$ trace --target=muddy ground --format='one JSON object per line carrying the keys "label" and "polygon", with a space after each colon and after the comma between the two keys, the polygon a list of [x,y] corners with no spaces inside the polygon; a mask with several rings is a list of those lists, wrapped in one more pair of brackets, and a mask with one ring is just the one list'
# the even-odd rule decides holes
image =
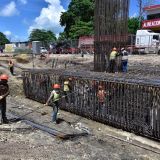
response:
{"label": "muddy ground", "polygon": [[[89,132],[88,136],[79,137],[67,140],[62,140],[56,137],[52,136],[45,132],[33,128],[29,125],[25,124],[23,121],[13,122],[9,124],[3,125],[0,126],[0,159],[11,160],[13,159],[18,160],[40,160],[49,160],[53,159],[62,160],[79,160],[83,159],[90,160],[150,160],[160,160],[160,154],[149,151],[128,143],[126,142],[133,142],[137,144],[136,139],[140,139],[138,143],[141,145],[151,149],[150,144],[154,144],[159,147],[159,143],[146,139],[140,137],[133,134],[129,133],[83,118],[64,111],[59,111],[60,114],[57,116],[61,119],[61,123],[55,125],[51,123],[51,114],[52,108],[48,106],[49,107],[44,107],[44,105],[34,101],[25,98],[23,94],[23,90],[21,76],[21,69],[15,67],[16,76],[10,76],[9,84],[11,89],[10,95],[7,99],[7,112],[10,119],[14,118],[13,113],[16,113],[20,115],[23,115],[32,111],[39,107],[40,109],[24,117],[27,119],[32,119],[33,121],[41,123],[62,132],[67,133],[76,133]],[[130,56],[129,59],[130,65],[136,65],[137,63],[143,65],[145,68],[148,64],[152,67],[158,66],[160,63],[160,56],[150,55],[141,56],[135,55],[137,56]],[[67,61],[65,60],[73,61],[79,63],[84,63],[83,67],[91,66],[93,62],[93,56],[86,56],[83,58],[79,56],[65,55],[58,55],[58,59]],[[33,60],[36,68],[51,68],[53,61],[49,59],[47,60],[39,60],[38,58]],[[27,68],[32,66],[32,62],[26,64],[17,64],[17,66],[22,66]],[[1,72],[5,72],[9,74],[8,69],[1,65],[0,70]],[[125,141],[121,141],[110,137],[108,134],[114,136],[119,137]],[[63,67],[63,62],[62,65],[56,67]],[[142,144],[145,140],[146,145]],[[0,63],[5,65],[4,61]],[[74,66],[70,65],[71,69]],[[79,67],[81,65],[76,65]]]}

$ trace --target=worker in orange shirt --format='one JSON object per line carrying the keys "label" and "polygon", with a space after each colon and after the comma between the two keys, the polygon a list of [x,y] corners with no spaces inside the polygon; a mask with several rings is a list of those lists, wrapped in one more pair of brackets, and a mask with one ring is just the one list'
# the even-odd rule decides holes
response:
{"label": "worker in orange shirt", "polygon": [[106,94],[108,94],[106,92],[101,85],[99,86],[98,87],[97,97],[98,99],[98,111],[100,115],[101,116],[102,116],[104,109],[105,102],[106,98]]}
{"label": "worker in orange shirt", "polygon": [[14,75],[14,62],[11,60],[10,59],[8,63],[9,69],[12,75]]}

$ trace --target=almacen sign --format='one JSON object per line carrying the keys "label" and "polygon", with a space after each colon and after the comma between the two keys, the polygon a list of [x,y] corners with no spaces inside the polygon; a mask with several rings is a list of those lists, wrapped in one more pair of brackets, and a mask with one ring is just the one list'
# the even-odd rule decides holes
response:
{"label": "almacen sign", "polygon": [[152,20],[149,20],[143,21],[142,28],[145,28],[143,29],[148,28],[155,28],[160,27],[160,19],[156,19]]}

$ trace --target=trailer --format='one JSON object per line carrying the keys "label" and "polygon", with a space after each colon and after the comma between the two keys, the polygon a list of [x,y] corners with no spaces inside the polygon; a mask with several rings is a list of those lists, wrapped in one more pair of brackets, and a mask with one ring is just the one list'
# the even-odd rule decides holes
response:
{"label": "trailer", "polygon": [[136,37],[136,41],[135,46],[139,53],[143,53],[150,54],[148,53],[160,54],[160,33],[156,33],[151,30],[137,30]]}

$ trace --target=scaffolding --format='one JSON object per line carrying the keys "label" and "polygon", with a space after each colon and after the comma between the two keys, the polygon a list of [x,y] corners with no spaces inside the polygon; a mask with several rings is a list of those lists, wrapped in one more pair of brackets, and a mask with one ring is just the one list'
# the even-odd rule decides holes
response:
{"label": "scaffolding", "polygon": [[95,11],[95,44],[94,42],[95,47],[94,66],[94,70],[100,72],[101,72],[105,71],[109,64],[109,54],[113,46],[119,48],[123,46],[127,43],[128,37],[128,20],[129,4],[129,0],[95,0],[95,6],[96,4]]}

